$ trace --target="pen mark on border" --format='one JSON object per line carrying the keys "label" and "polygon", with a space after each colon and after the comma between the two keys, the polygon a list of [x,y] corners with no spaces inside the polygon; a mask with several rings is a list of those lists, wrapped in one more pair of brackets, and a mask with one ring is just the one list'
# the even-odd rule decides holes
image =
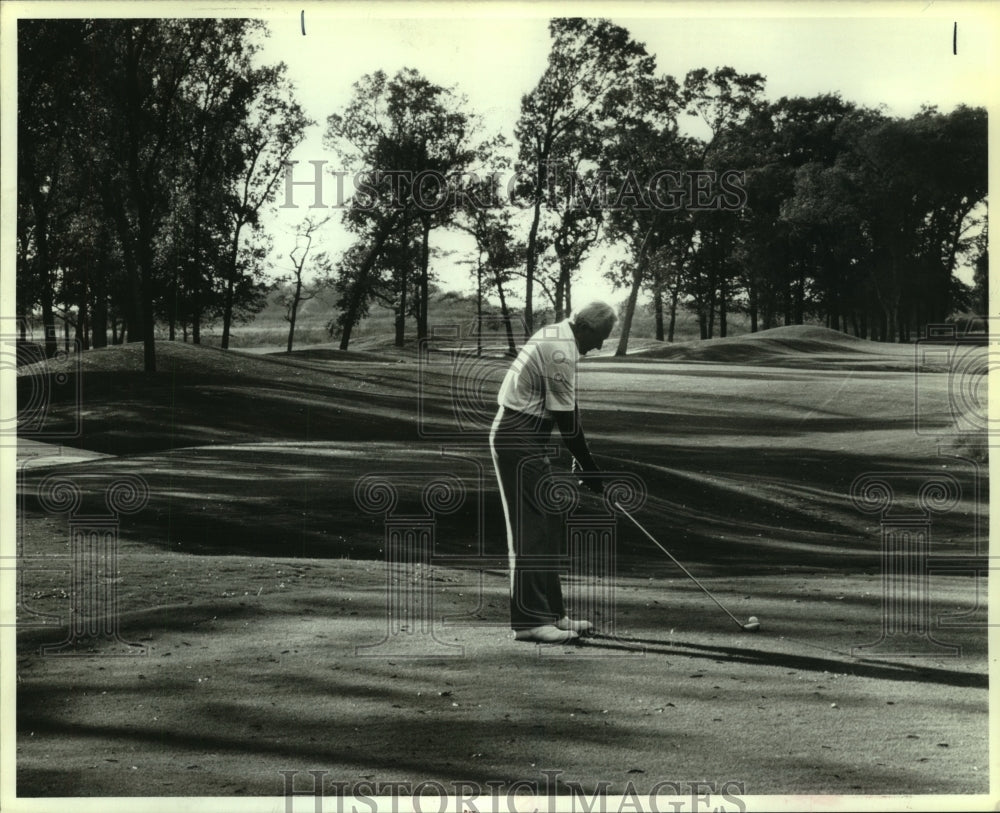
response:
{"label": "pen mark on border", "polygon": [[301,32],[304,37],[306,35],[305,26],[305,11],[303,8],[300,13],[300,18]]}
{"label": "pen mark on border", "polygon": [[957,55],[957,21],[955,21],[953,25],[953,55]]}

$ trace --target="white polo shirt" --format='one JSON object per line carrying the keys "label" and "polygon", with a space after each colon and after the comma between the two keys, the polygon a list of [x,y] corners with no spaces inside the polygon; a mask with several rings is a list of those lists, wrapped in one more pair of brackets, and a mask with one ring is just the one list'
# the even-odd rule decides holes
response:
{"label": "white polo shirt", "polygon": [[498,394],[498,404],[504,407],[537,416],[552,418],[551,411],[573,411],[576,404],[576,380],[579,351],[568,319],[545,327],[538,330],[522,348],[506,374]]}

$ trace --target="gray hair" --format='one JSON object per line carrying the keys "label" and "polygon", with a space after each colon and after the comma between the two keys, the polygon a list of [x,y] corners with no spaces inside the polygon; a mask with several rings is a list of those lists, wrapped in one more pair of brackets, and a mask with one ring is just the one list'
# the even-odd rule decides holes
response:
{"label": "gray hair", "polygon": [[604,302],[595,301],[585,305],[581,310],[575,311],[572,317],[572,323],[578,326],[590,328],[591,330],[598,331],[606,329],[610,332],[618,319],[616,312],[611,306]]}

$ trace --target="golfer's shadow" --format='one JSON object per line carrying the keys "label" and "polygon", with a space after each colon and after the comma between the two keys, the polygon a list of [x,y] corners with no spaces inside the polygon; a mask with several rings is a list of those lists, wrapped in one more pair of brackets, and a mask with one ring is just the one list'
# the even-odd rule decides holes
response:
{"label": "golfer's shadow", "polygon": [[845,653],[843,660],[749,648],[698,644],[642,638],[603,635],[598,633],[579,639],[579,646],[626,651],[634,654],[639,651],[651,654],[680,656],[692,659],[705,659],[718,660],[723,657],[734,662],[807,671],[848,673],[857,676],[891,680],[924,682],[960,687],[989,688],[989,674],[955,671],[932,667],[881,660],[856,658]]}

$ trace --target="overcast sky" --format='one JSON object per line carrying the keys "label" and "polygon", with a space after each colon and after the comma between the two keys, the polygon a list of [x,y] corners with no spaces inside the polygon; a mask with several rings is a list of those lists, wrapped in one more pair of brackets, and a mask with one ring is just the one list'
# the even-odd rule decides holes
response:
{"label": "overcast sky", "polygon": [[[764,74],[768,98],[836,92],[848,101],[885,108],[892,115],[909,116],[926,103],[948,112],[960,103],[987,106],[995,99],[998,43],[997,18],[987,4],[909,3],[854,5],[828,2],[823,4],[753,5],[703,3],[695,6],[610,3],[568,7],[533,4],[518,8],[490,5],[366,5],[360,18],[359,7],[304,6],[292,6],[268,19],[272,34],[266,46],[266,59],[284,61],[297,88],[297,97],[317,124],[293,157],[300,161],[295,180],[311,179],[310,160],[328,160],[333,170],[338,159],[321,145],[327,115],[340,110],[350,97],[352,84],[365,74],[381,69],[391,74],[404,67],[416,68],[431,81],[454,88],[468,98],[469,108],[482,118],[484,135],[500,131],[512,140],[521,97],[535,85],[545,66],[550,43],[546,24],[550,16],[569,13],[606,16],[625,27],[656,56],[658,71],[682,80],[689,69],[730,65],[739,71]],[[622,298],[600,276],[612,257],[602,248],[587,263],[575,297]],[[303,208],[282,212],[275,244],[278,251],[288,251],[295,222],[309,212],[310,191],[302,187],[295,199]],[[444,287],[471,290],[467,272],[440,260],[437,265]],[[336,255],[349,243],[336,215],[326,230],[326,246]],[[437,235],[437,245],[465,251],[470,245]]]}
{"label": "overcast sky", "polygon": [[[640,8],[672,9],[669,4],[642,7],[610,3],[595,8],[629,30],[657,58],[658,70],[680,79],[692,68],[729,65],[740,71],[765,74],[768,97],[839,92],[847,99],[866,105],[885,104],[893,114],[910,115],[926,102],[950,110],[956,103],[987,104],[991,89],[985,80],[995,75],[997,35],[975,17],[935,13],[937,4],[927,3],[927,13],[892,17],[637,17],[632,14]],[[522,94],[533,88],[545,66],[550,43],[547,28],[548,15],[522,16],[372,18],[361,20],[335,15],[330,8],[306,6],[304,36],[299,9],[270,19],[272,35],[267,47],[269,57],[286,61],[304,104],[319,121],[347,100],[353,81],[380,68],[391,74],[403,67],[415,67],[432,81],[459,89],[487,122],[511,132]],[[920,7],[916,2],[881,7],[901,11]],[[958,55],[953,54],[954,22],[958,23]],[[708,3],[704,8],[725,10],[725,5]],[[822,7],[832,10],[846,6],[829,3]],[[417,9],[435,10],[436,6],[413,5]]]}

